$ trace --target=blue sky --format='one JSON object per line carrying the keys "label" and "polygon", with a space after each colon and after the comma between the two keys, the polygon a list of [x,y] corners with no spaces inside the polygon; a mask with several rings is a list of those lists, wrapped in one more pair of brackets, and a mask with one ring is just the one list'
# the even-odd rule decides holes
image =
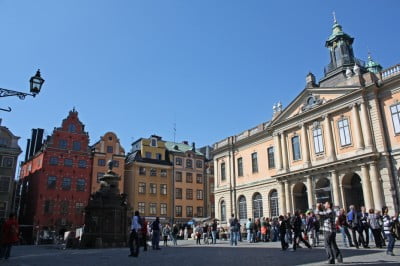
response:
{"label": "blue sky", "polygon": [[19,144],[24,150],[32,128],[44,128],[47,134],[51,134],[54,127],[58,127],[74,106],[90,135],[91,143],[96,142],[106,131],[115,131],[127,151],[136,138],[157,134],[168,140],[173,140],[173,126],[176,122],[176,141],[195,141],[197,147],[210,144],[271,119],[273,104],[280,100],[285,108],[304,87],[306,74],[311,71],[321,80],[324,66],[329,63],[329,56],[324,44],[331,32],[334,11],[345,32],[355,37],[354,50],[357,57],[366,61],[368,49],[384,68],[400,63],[398,22],[399,0],[374,1],[274,1],[204,0],[200,1],[162,0],[131,1],[77,0],[0,0],[0,87],[28,91],[28,80],[39,67],[46,82],[39,96],[22,101],[15,97],[1,98],[0,107],[12,107],[12,113],[0,112],[1,122],[21,138]]}

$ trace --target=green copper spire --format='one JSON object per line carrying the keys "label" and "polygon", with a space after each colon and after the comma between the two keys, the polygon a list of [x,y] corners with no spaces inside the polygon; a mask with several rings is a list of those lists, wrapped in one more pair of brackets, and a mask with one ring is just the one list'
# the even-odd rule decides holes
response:
{"label": "green copper spire", "polygon": [[378,63],[373,60],[370,53],[368,53],[368,60],[366,64],[366,67],[368,71],[374,73],[378,73],[382,70],[382,66]]}
{"label": "green copper spire", "polygon": [[349,35],[343,32],[342,26],[338,23],[336,17],[335,12],[333,12],[334,19],[334,23],[332,27],[332,34],[331,34],[326,42],[326,46],[328,46],[328,43],[332,43],[331,42],[341,38],[349,39],[351,45],[354,39]]}

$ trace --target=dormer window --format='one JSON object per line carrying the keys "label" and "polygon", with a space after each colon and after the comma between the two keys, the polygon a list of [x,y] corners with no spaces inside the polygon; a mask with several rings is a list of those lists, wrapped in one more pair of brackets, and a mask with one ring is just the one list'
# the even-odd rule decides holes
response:
{"label": "dormer window", "polygon": [[149,144],[153,147],[157,147],[157,139],[155,138],[151,138],[151,143]]}

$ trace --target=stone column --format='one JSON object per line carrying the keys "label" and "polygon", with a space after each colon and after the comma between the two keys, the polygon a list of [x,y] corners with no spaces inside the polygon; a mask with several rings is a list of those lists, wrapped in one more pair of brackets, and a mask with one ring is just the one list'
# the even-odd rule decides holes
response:
{"label": "stone column", "polygon": [[333,197],[334,197],[333,201],[334,205],[342,207],[342,204],[340,196],[340,191],[338,177],[337,172],[338,171],[334,170],[332,171],[331,172],[331,178],[333,193]]}
{"label": "stone column", "polygon": [[367,165],[363,164],[365,165],[361,165],[362,185],[364,201],[366,209],[369,210],[370,208],[374,208],[371,195],[371,186],[368,169],[367,170]]}
{"label": "stone column", "polygon": [[285,132],[282,132],[281,136],[281,140],[282,156],[283,167],[283,171],[287,171],[288,169],[288,156],[287,147],[286,136]]}
{"label": "stone column", "polygon": [[282,168],[282,154],[281,150],[280,135],[277,133],[275,133],[274,136],[274,145],[275,149],[276,149],[274,153],[275,155],[276,164],[276,168],[277,170],[281,170]]}
{"label": "stone column", "polygon": [[312,176],[307,176],[307,194],[309,209],[313,209],[314,207],[314,189],[312,183]]}
{"label": "stone column", "polygon": [[283,215],[287,213],[286,209],[285,192],[285,186],[284,182],[280,182],[279,198],[280,204],[280,214],[284,214]]}
{"label": "stone column", "polygon": [[324,116],[324,123],[326,143],[327,151],[327,155],[330,161],[331,160],[336,160],[335,145],[333,137],[332,130],[330,122],[329,114],[328,114]]}
{"label": "stone column", "polygon": [[367,106],[368,106],[366,101],[362,101],[360,105],[361,117],[361,122],[363,135],[366,147],[372,147],[373,145],[372,134],[370,122],[368,117]]}
{"label": "stone column", "polygon": [[384,204],[383,199],[382,185],[381,184],[378,171],[377,166],[375,162],[374,162],[370,164],[370,174],[372,189],[373,196],[373,200],[375,204],[375,209],[380,210]]}
{"label": "stone column", "polygon": [[284,185],[285,187],[285,194],[286,208],[286,212],[291,212],[291,200],[290,185],[289,181],[285,181]]}
{"label": "stone column", "polygon": [[352,112],[353,124],[352,128],[354,132],[354,141],[357,149],[363,149],[364,147],[364,142],[362,134],[362,131],[360,123],[360,119],[358,109],[357,103],[352,106]]}
{"label": "stone column", "polygon": [[302,125],[302,136],[301,134],[302,140],[301,139],[302,145],[302,147],[303,161],[306,166],[309,166],[310,164],[310,155],[308,139],[307,128],[304,122]]}

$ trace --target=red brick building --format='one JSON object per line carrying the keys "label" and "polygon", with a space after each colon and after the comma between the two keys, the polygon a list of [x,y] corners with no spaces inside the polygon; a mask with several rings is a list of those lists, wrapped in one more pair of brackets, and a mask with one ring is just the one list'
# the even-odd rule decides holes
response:
{"label": "red brick building", "polygon": [[87,204],[90,194],[91,166],[88,133],[84,131],[84,126],[78,117],[78,112],[74,110],[70,111],[68,117],[62,121],[61,127],[55,128],[53,132],[44,142],[36,136],[32,134],[32,141],[28,140],[31,144],[34,138],[37,146],[32,149],[37,152],[27,156],[25,162],[22,163],[20,175],[20,188],[21,200],[19,211],[20,223],[25,226],[28,239],[32,237],[32,232],[34,239],[38,237],[43,230],[53,231],[57,234],[67,230],[82,226],[84,222],[83,212],[84,208]]}

